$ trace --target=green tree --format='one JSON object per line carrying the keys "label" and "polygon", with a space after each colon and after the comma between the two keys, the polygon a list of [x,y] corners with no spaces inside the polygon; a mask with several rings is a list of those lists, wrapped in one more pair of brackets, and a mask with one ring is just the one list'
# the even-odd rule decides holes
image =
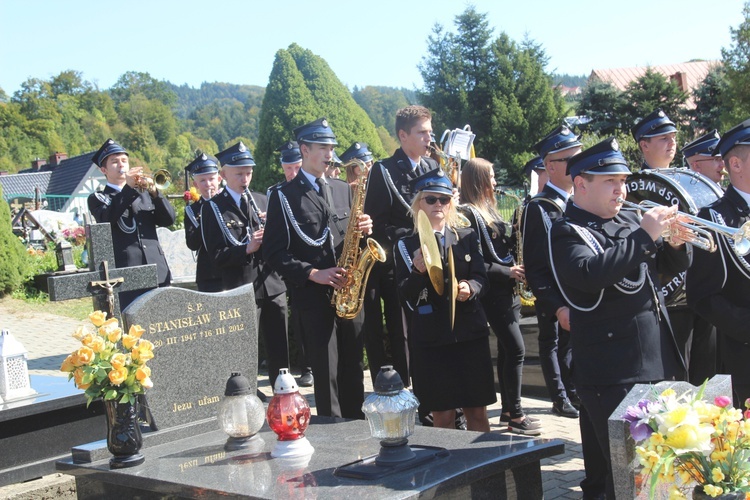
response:
{"label": "green tree", "polygon": [[722,66],[717,66],[710,69],[705,78],[697,88],[693,91],[693,95],[696,105],[695,109],[689,111],[689,115],[693,120],[691,124],[693,131],[693,135],[697,136],[712,129],[723,129],[721,118],[731,111],[725,107],[725,96],[727,84]]}
{"label": "green tree", "polygon": [[687,99],[688,95],[680,89],[676,82],[670,81],[662,74],[647,68],[646,73],[634,81],[629,83],[624,93],[625,101],[619,113],[622,118],[623,127],[630,127],[640,119],[660,107],[676,124],[682,125],[685,121],[685,112],[684,105]]}
{"label": "green tree", "polygon": [[742,9],[743,20],[738,27],[730,29],[732,42],[729,48],[722,48],[722,62],[725,70],[726,82],[726,91],[722,99],[725,104],[725,111],[722,117],[724,124],[731,126],[744,119],[750,114],[750,2],[746,2]]}
{"label": "green tree", "polygon": [[617,129],[622,129],[620,111],[625,104],[625,95],[610,83],[596,80],[587,83],[582,92],[576,110],[576,115],[584,115],[591,119],[585,128],[600,134],[611,134]]}
{"label": "green tree", "polygon": [[2,188],[0,185],[0,248],[3,248],[3,259],[0,259],[0,297],[18,288],[21,284],[26,271],[26,253],[24,248],[20,241],[12,232],[11,221],[10,207],[2,198]]}
{"label": "green tree", "polygon": [[395,116],[397,111],[402,108],[414,103],[414,101],[410,101],[407,95],[410,94],[406,89],[398,89],[390,87],[374,86],[367,86],[361,89],[355,88],[352,93],[353,98],[358,105],[363,108],[376,127],[383,127],[391,136],[395,137]]}
{"label": "green tree", "polygon": [[147,98],[159,101],[168,106],[173,105],[176,101],[176,95],[166,82],[157,80],[148,73],[130,71],[120,76],[117,81],[110,90],[113,99],[117,105],[130,100],[133,95],[142,94]]}

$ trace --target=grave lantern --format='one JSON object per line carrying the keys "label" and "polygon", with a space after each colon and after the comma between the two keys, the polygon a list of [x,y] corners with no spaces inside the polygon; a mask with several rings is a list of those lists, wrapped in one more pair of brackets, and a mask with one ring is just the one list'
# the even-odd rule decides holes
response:
{"label": "grave lantern", "polygon": [[376,465],[390,465],[415,458],[415,454],[408,445],[408,438],[414,431],[416,411],[419,405],[417,398],[409,391],[405,389],[402,381],[397,371],[390,365],[382,366],[376,378],[374,392],[368,396],[363,405],[362,409],[369,424],[372,437],[381,440],[381,449],[375,461]]}
{"label": "grave lantern", "polygon": [[56,255],[58,267],[57,271],[76,271],[77,269],[74,261],[71,244],[68,241],[62,240],[56,244]]}
{"label": "grave lantern", "polygon": [[258,442],[262,443],[261,439],[257,434],[264,422],[264,410],[263,405],[259,398],[251,392],[248,379],[235,371],[227,381],[224,400],[220,404],[218,414],[218,421],[223,431],[229,435],[224,447],[228,451],[232,451],[254,447]]}
{"label": "grave lantern", "polygon": [[27,352],[23,345],[11,334],[9,330],[3,329],[0,333],[0,400],[7,401],[32,396],[38,393],[30,387],[30,380],[28,372],[27,359]]}
{"label": "grave lantern", "polygon": [[310,422],[310,407],[305,398],[301,395],[293,377],[286,368],[281,368],[274,384],[274,395],[268,406],[267,417],[270,428],[278,435],[278,440],[270,455],[274,458],[291,458],[311,455],[315,450],[304,435],[304,433]]}
{"label": "grave lantern", "polygon": [[419,405],[417,398],[409,391],[404,388],[404,384],[399,375],[392,365],[382,366],[375,380],[374,393],[370,394],[363,403],[362,410],[369,424],[372,437],[380,440],[381,447],[378,455],[367,457],[334,469],[335,476],[363,479],[376,479],[427,463],[436,458],[449,456],[449,452],[443,448],[427,446],[409,446],[407,438],[414,432],[416,411]]}

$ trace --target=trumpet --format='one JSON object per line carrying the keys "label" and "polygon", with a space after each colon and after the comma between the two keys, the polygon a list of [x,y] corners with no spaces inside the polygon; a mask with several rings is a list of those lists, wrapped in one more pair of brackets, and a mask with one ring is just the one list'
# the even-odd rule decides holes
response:
{"label": "trumpet", "polygon": [[[682,212],[676,212],[675,223],[687,229],[688,233],[686,241],[697,247],[710,252],[715,252],[717,247],[711,231],[731,239],[734,243],[733,251],[740,256],[744,256],[750,253],[750,220],[738,228],[723,225],[703,219],[693,215]],[[616,201],[629,208],[633,208],[640,211],[645,211],[662,205],[645,199],[639,204],[630,202],[620,197]],[[667,242],[675,232],[670,228],[668,234],[662,235]],[[684,239],[684,232],[680,237]]]}
{"label": "trumpet", "polygon": [[[171,175],[167,169],[160,169],[153,173],[144,171],[136,175],[136,185],[142,189],[148,189],[151,182],[157,190],[163,190],[167,188],[171,185]],[[121,174],[126,172],[121,170]]]}

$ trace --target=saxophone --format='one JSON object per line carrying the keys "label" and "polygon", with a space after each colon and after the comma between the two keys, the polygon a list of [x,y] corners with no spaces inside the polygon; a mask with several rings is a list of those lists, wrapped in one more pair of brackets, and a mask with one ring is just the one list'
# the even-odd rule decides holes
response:
{"label": "saxophone", "polygon": [[[518,204],[514,218],[516,222],[516,253],[518,265],[523,265],[523,241],[521,229],[521,223],[524,207],[522,200],[516,194],[506,190],[498,188],[496,192],[502,195],[509,196],[515,200]],[[526,281],[520,281],[516,283],[516,291],[520,298],[522,306],[533,306],[535,302],[535,298],[531,289]]]}
{"label": "saxophone", "polygon": [[384,262],[386,258],[385,252],[380,244],[372,238],[367,238],[365,247],[360,249],[360,241],[363,235],[361,231],[357,228],[359,216],[363,213],[368,173],[366,164],[358,159],[352,159],[345,167],[353,163],[360,167],[362,173],[356,183],[350,217],[345,236],[342,252],[336,265],[346,270],[346,282],[344,286],[333,293],[332,303],[338,316],[345,319],[354,319],[362,308],[366,284],[373,265],[375,261]]}

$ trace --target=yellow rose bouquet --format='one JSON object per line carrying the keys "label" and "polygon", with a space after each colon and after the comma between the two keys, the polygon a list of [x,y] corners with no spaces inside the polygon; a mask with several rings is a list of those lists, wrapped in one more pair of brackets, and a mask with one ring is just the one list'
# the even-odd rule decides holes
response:
{"label": "yellow rose bouquet", "polygon": [[63,361],[60,370],[69,374],[69,380],[73,379],[77,388],[84,390],[88,405],[100,396],[105,400],[117,400],[122,403],[128,402],[134,405],[137,394],[143,394],[144,390],[153,386],[150,368],[146,365],[147,361],[153,358],[153,343],[141,338],[145,330],[137,325],[131,326],[127,334],[123,332],[116,318],[106,319],[106,313],[97,310],[89,315],[90,324],[80,326],[72,336],[83,344]]}
{"label": "yellow rose bouquet", "polygon": [[[715,498],[724,495],[744,499],[750,490],[750,409],[745,411],[733,408],[731,398],[720,396],[711,403],[702,400],[705,383],[696,396],[689,392],[679,396],[671,389],[664,391],[654,401],[642,400],[636,405],[628,407],[623,418],[630,423],[631,434],[636,443],[636,453],[642,466],[641,477],[650,481],[650,497],[653,499],[658,483],[668,485],[670,498],[687,498],[686,493],[694,487],[694,494]],[[750,408],[750,399],[744,405]]]}

